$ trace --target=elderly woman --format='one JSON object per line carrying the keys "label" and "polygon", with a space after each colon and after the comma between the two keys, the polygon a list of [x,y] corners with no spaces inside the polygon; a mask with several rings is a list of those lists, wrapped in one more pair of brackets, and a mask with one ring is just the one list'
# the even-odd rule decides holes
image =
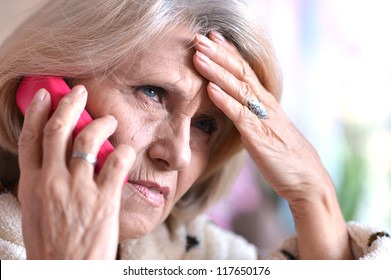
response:
{"label": "elderly woman", "polygon": [[[47,3],[6,40],[1,49],[0,62],[0,112],[1,180],[4,191],[1,196],[0,253],[2,259],[236,259],[260,259],[255,247],[243,239],[210,223],[202,213],[225,192],[243,148],[252,156],[259,170],[277,193],[288,201],[295,221],[297,237],[289,239],[268,258],[333,259],[369,258],[385,256],[391,245],[386,233],[376,232],[356,224],[346,224],[340,210],[332,181],[314,149],[289,120],[278,104],[281,92],[279,72],[268,37],[243,0],[195,0],[191,1],[55,0]],[[15,93],[23,76],[62,76],[71,89],[51,115],[51,94],[45,89],[38,90],[24,117],[16,106]],[[94,163],[100,147],[107,138],[115,148],[107,158],[99,172],[94,173]],[[84,107],[94,119],[73,140],[72,132]]]}

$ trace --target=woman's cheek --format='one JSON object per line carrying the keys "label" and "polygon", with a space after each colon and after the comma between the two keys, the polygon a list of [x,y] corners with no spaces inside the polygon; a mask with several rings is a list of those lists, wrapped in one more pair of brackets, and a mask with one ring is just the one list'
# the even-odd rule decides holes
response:
{"label": "woman's cheek", "polygon": [[194,182],[190,181],[188,177],[186,178],[185,176],[181,176],[181,174],[179,174],[178,179],[178,181],[175,195],[173,203],[175,205],[183,196],[191,187],[193,183]]}
{"label": "woman's cheek", "polygon": [[114,144],[118,144],[122,143],[130,145],[136,150],[141,150],[150,145],[154,140],[154,135],[157,135],[157,128],[158,124],[154,121],[150,121],[146,119],[144,115],[136,110],[132,110],[130,114],[128,110],[128,112],[124,112],[121,114],[114,114],[114,116],[118,121],[118,127],[113,137]]}
{"label": "woman's cheek", "polygon": [[175,201],[176,202],[189,190],[196,181],[204,172],[208,162],[208,153],[199,153],[196,151],[192,150],[192,159],[191,163],[187,169],[178,172],[178,180]]}

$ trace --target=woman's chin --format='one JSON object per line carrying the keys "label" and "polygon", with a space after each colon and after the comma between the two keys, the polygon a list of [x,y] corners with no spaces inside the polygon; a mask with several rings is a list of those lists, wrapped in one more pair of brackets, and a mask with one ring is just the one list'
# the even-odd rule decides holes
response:
{"label": "woman's chin", "polygon": [[135,240],[140,239],[147,235],[147,233],[135,232],[124,232],[124,234],[123,235],[121,231],[120,233],[119,240],[120,243],[127,240]]}
{"label": "woman's chin", "polygon": [[161,222],[157,220],[155,221],[151,220],[146,217],[128,217],[130,216],[125,217],[121,216],[120,221],[120,231],[119,240],[120,242],[125,240],[132,239],[139,239],[145,236],[155,229]]}
{"label": "woman's chin", "polygon": [[138,239],[142,238],[151,232],[147,230],[128,230],[124,229],[124,230],[121,229],[120,231],[119,242],[122,242],[126,240],[133,239]]}

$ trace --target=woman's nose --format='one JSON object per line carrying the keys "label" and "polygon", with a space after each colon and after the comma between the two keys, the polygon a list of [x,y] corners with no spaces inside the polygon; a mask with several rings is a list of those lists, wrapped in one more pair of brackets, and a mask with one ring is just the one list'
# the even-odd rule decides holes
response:
{"label": "woman's nose", "polygon": [[163,128],[158,138],[151,146],[148,152],[150,157],[153,162],[161,168],[167,170],[182,170],[189,166],[191,161],[190,134],[190,124],[184,122],[180,124],[176,123],[177,124],[174,128],[171,125],[169,129]]}

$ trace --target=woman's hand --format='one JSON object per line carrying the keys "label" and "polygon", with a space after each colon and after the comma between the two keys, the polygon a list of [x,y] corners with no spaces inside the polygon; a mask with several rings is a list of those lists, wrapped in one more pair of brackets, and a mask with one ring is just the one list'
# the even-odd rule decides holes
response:
{"label": "woman's hand", "polygon": [[53,115],[49,118],[51,103],[49,94],[43,89],[38,91],[26,114],[19,141],[19,162],[21,173],[18,189],[18,197],[21,204],[22,214],[23,235],[28,259],[115,259],[119,235],[119,218],[120,200],[122,185],[131,167],[135,156],[133,150],[127,146],[119,146],[110,154],[98,175],[94,175],[94,166],[83,159],[70,157],[71,153],[75,151],[96,155],[103,142],[115,131],[117,124],[116,120],[110,116],[97,119],[84,128],[72,142],[72,132],[86,103],[87,93],[84,87],[79,85],[74,87],[69,94],[62,99]]}
{"label": "woman's hand", "polygon": [[[317,153],[287,117],[274,97],[264,89],[258,78],[252,69],[239,53],[236,48],[219,33],[213,32],[207,37],[196,34],[196,53],[193,59],[194,64],[199,73],[209,80],[208,93],[211,99],[234,123],[241,134],[243,144],[256,163],[261,173],[279,195],[288,200],[295,220],[299,244],[299,258],[306,258],[337,259],[350,257],[349,243],[345,223],[338,204],[333,184]],[[248,100],[261,101],[266,110],[268,117],[264,119],[258,117],[248,109]]]}

